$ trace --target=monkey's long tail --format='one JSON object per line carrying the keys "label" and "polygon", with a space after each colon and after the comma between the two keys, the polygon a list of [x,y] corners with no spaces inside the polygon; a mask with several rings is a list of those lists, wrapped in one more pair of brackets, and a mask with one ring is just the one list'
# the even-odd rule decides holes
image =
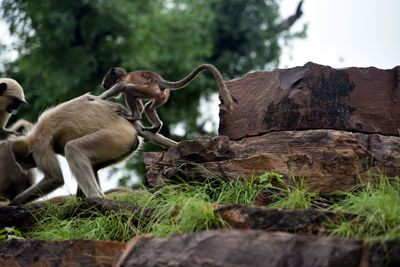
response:
{"label": "monkey's long tail", "polygon": [[210,64],[203,64],[198,66],[188,75],[180,81],[173,82],[165,80],[159,84],[160,87],[175,90],[179,89],[187,85],[195,78],[196,78],[199,73],[205,70],[209,70],[213,75],[217,82],[222,100],[222,101],[227,108],[230,113],[233,109],[233,100],[226,86],[221,74],[218,69],[214,66]]}

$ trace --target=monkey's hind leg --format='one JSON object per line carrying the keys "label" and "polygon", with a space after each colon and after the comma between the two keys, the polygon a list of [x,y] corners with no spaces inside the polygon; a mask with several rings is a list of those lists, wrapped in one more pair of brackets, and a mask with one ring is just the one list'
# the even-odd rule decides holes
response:
{"label": "monkey's hind leg", "polygon": [[152,126],[150,127],[144,127],[143,130],[146,130],[154,133],[158,133],[161,129],[163,125],[163,124],[158,115],[156,109],[159,105],[156,104],[156,101],[152,100],[145,104],[145,114],[147,118],[152,124]]}
{"label": "monkey's hind leg", "polygon": [[72,173],[76,179],[80,188],[86,197],[104,197],[99,184],[98,184],[94,167],[98,170],[98,166],[105,167],[129,155],[132,151],[132,146],[138,141],[136,132],[130,124],[122,120],[115,123],[108,128],[101,129],[95,132],[69,142],[65,145],[65,156],[66,158]]}
{"label": "monkey's hind leg", "polygon": [[72,173],[76,179],[78,184],[78,192],[79,196],[83,196],[79,191],[81,190],[86,197],[104,197],[100,187],[96,180],[96,177],[92,167],[91,156],[91,151],[96,149],[96,147],[90,143],[96,141],[96,137],[94,133],[69,142],[65,145],[65,156],[69,166]]}
{"label": "monkey's hind leg", "polygon": [[143,111],[143,105],[141,100],[134,97],[130,97],[126,95],[125,96],[125,101],[126,103],[129,108],[129,110],[121,105],[116,103],[114,107],[114,112],[118,115],[131,122],[141,120],[142,116],[141,115]]}
{"label": "monkey's hind leg", "polygon": [[[85,195],[82,190],[80,186],[78,184],[77,188],[76,197],[79,198],[85,198]],[[96,181],[100,188],[101,188],[101,186],[98,175],[97,171],[94,167],[93,171],[96,179]]]}

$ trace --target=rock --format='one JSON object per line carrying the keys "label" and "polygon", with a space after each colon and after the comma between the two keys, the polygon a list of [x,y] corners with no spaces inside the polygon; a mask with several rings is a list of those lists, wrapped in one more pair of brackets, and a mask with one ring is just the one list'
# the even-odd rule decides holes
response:
{"label": "rock", "polygon": [[15,227],[19,229],[26,229],[30,227],[37,222],[37,215],[39,220],[42,214],[44,214],[44,207],[34,205],[28,206],[22,205],[20,206],[8,206],[0,207],[0,229],[3,229],[5,227]]}
{"label": "rock", "polygon": [[[89,217],[93,216],[93,212],[99,212],[106,215],[109,212],[114,212],[127,211],[133,215],[130,219],[133,224],[137,223],[139,219],[143,220],[147,218],[151,218],[153,214],[152,210],[148,209],[129,203],[101,198],[86,198],[79,202],[73,203],[69,205],[62,206],[63,203],[59,203],[61,207],[57,209],[53,209],[59,219],[66,219],[76,217]],[[25,205],[0,207],[0,229],[13,226],[19,229],[26,229],[32,227],[36,222],[41,220],[42,216],[47,215],[46,208],[49,204],[43,201],[37,203]]]}
{"label": "rock", "polygon": [[363,251],[361,241],[338,238],[311,236],[298,236],[291,234],[279,232],[268,232],[257,230],[220,230],[216,231],[208,231],[189,234],[174,235],[168,238],[144,237],[135,237],[128,245],[116,266],[189,266],[193,267],[202,266],[212,267],[229,266],[254,266],[294,266],[298,267],[305,266],[359,266]]}
{"label": "rock", "polygon": [[364,256],[364,260],[365,264],[359,266],[370,266],[379,267],[396,266],[400,266],[400,240],[396,240],[380,241],[370,242],[366,244],[366,252]]}
{"label": "rock", "polygon": [[311,209],[306,210],[292,209],[274,209],[270,208],[240,205],[222,205],[214,210],[216,214],[222,217],[232,228],[239,229],[256,229],[268,231],[283,231],[301,234],[325,234],[325,224],[329,221],[335,221],[341,218],[345,218],[346,220],[350,220],[356,216],[349,214],[339,214],[332,212],[323,210]]}
{"label": "rock", "polygon": [[282,191],[281,187],[279,189],[275,187],[266,187],[262,189],[261,190],[255,198],[254,201],[254,205],[261,206],[267,206],[279,200],[279,198],[285,197],[286,193],[286,191]]}
{"label": "rock", "polygon": [[85,240],[51,241],[36,240],[32,239],[26,240],[16,240],[12,240],[1,242],[0,251],[0,264],[3,266],[89,266],[112,266],[116,255],[121,253],[125,248],[126,244],[120,242]]}
{"label": "rock", "polygon": [[252,72],[242,78],[231,80],[226,83],[231,95],[237,103],[232,114],[220,109],[220,116],[219,135],[226,135],[231,139],[240,139],[246,137],[259,135],[272,131],[318,129],[331,129],[365,133],[374,133],[399,136],[400,120],[400,65],[390,70],[383,70],[372,67],[368,68],[353,68],[337,69],[309,62],[303,66],[287,69],[276,69],[270,72]]}
{"label": "rock", "polygon": [[268,171],[282,174],[286,178],[294,176],[303,177],[305,181],[314,184],[314,189],[322,193],[328,193],[340,190],[348,190],[359,182],[359,178],[378,177],[382,171],[390,177],[396,176],[400,167],[400,137],[371,134],[366,134],[332,130],[308,130],[306,131],[291,131],[271,132],[255,137],[244,138],[239,141],[229,140],[227,136],[207,137],[199,137],[194,140],[183,141],[165,152],[155,152],[143,153],[144,162],[148,171],[146,177],[147,184],[152,187],[163,186],[166,179],[174,180],[174,177],[178,176],[187,180],[194,179],[200,180],[215,176],[221,176],[227,179],[237,179],[243,176],[256,177]]}

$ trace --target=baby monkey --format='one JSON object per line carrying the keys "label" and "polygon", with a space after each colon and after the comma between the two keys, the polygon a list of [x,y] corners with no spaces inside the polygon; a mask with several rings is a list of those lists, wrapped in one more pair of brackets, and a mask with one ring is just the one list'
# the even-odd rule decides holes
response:
{"label": "baby monkey", "polygon": [[[125,69],[117,67],[110,69],[106,74],[102,82],[102,87],[107,90],[98,97],[104,100],[114,96],[118,96],[122,92],[124,95],[125,101],[132,114],[119,114],[131,121],[140,120],[143,109],[147,118],[151,123],[152,127],[145,127],[144,129],[155,133],[159,132],[163,124],[158,115],[156,109],[166,103],[170,94],[170,90],[174,90],[182,88],[189,84],[198,74],[204,70],[210,70],[217,82],[220,92],[222,100],[230,113],[233,109],[233,101],[221,75],[217,68],[210,64],[202,64],[197,67],[188,75],[180,81],[174,82],[165,80],[158,74],[154,72],[145,70],[141,70],[127,73]],[[150,101],[143,106],[141,99],[149,99]]]}

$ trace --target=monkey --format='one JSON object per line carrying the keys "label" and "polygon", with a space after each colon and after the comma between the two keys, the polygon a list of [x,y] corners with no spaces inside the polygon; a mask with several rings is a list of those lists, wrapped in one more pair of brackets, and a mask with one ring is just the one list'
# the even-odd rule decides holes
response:
{"label": "monkey", "polygon": [[[130,110],[130,114],[120,114],[127,119],[133,121],[141,119],[141,114],[144,110],[147,119],[151,122],[152,126],[143,128],[155,133],[159,132],[163,124],[158,115],[156,109],[166,103],[170,94],[170,90],[176,90],[184,87],[190,83],[198,74],[204,70],[210,70],[217,82],[223,102],[230,113],[233,109],[233,100],[223,80],[222,76],[216,67],[210,64],[203,64],[198,66],[188,75],[180,81],[174,82],[165,80],[158,74],[154,72],[145,70],[141,70],[127,73],[125,69],[117,67],[111,68],[104,77],[102,83],[102,88],[107,90],[98,97],[104,100],[117,95],[124,94],[125,101]],[[150,99],[143,108],[142,99]]]}
{"label": "monkey", "polygon": [[26,102],[23,89],[18,82],[13,79],[9,78],[0,78],[0,140],[3,140],[12,135],[18,135],[18,133],[14,131],[5,129],[7,123],[10,118],[12,112],[18,109],[20,105]]}
{"label": "monkey", "polygon": [[[95,96],[87,94],[63,103],[42,113],[34,127],[26,136],[9,138],[6,142],[14,158],[22,169],[38,168],[44,175],[43,179],[18,195],[8,205],[17,205],[29,202],[49,193],[64,184],[62,172],[55,154],[64,156],[78,184],[77,196],[81,191],[85,197],[105,197],[100,187],[97,171],[100,169],[128,158],[139,148],[141,141],[137,129],[142,127],[138,122],[134,124],[117,114],[116,110],[125,109],[121,104],[103,100]],[[152,133],[148,131],[144,132],[140,129],[140,134],[151,141],[168,147],[176,144],[175,142],[158,134]]]}
{"label": "monkey", "polygon": [[[17,163],[14,159],[9,148],[6,144],[6,142],[0,142],[0,198],[13,199],[15,196],[34,184],[36,176],[36,173],[34,169],[31,169],[26,171],[20,169]],[[33,124],[25,120],[21,119],[16,122],[10,129],[22,135],[27,133],[33,126]]]}
{"label": "monkey", "polygon": [[20,119],[14,123],[10,128],[12,131],[16,132],[20,135],[25,135],[33,128],[33,124],[30,122],[24,119]]}

